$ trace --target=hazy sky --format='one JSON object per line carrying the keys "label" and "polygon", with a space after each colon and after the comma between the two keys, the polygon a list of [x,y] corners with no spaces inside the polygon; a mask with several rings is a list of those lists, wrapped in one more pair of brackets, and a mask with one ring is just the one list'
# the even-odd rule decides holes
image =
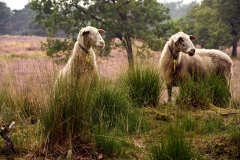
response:
{"label": "hazy sky", "polygon": [[[24,7],[28,2],[30,0],[0,0],[0,2],[4,2],[8,5],[7,6],[11,8],[11,10],[16,9],[20,9],[24,8]],[[157,0],[157,1],[162,2],[166,2],[177,1],[181,1],[179,0]],[[186,3],[190,3],[191,1],[195,1],[193,0],[183,0],[184,5]],[[197,2],[199,2],[202,0],[197,0]]]}
{"label": "hazy sky", "polygon": [[27,4],[29,0],[0,0],[0,2],[4,2],[8,5],[7,6],[11,8],[11,10],[16,9],[23,9],[26,4]]}

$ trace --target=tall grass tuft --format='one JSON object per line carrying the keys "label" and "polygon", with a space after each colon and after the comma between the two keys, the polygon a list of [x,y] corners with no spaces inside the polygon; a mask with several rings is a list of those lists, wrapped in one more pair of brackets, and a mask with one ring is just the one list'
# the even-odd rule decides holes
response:
{"label": "tall grass tuft", "polygon": [[197,82],[193,77],[188,79],[184,84],[179,85],[179,94],[176,94],[176,100],[177,104],[182,105],[186,107],[204,108],[208,108],[209,107],[209,103],[212,103],[217,106],[222,107],[226,107],[229,103],[230,93],[229,95],[228,88],[225,81],[224,82],[220,76],[207,76],[203,78],[198,78]]}
{"label": "tall grass tuft", "polygon": [[86,84],[81,86],[78,84],[72,83],[68,85],[65,81],[59,81],[58,88],[53,91],[50,98],[48,107],[43,115],[43,124],[45,128],[45,133],[46,135],[50,134],[49,138],[53,143],[62,141],[66,140],[70,137],[74,137],[79,136],[72,133],[76,133],[83,134],[80,128],[85,128],[87,133],[87,127],[90,123],[90,119],[83,119],[91,114],[91,108],[87,109],[84,105],[86,101],[87,96],[86,96],[90,86],[86,82]]}
{"label": "tall grass tuft", "polygon": [[230,93],[227,84],[227,82],[220,77],[218,76],[211,76],[206,79],[208,85],[210,89],[211,97],[212,95],[211,102],[215,105],[221,107],[226,108],[226,107],[230,102]]}
{"label": "tall grass tuft", "polygon": [[[66,152],[67,147],[71,144],[75,150],[77,146],[84,146],[78,144],[92,144],[91,148],[107,145],[110,139],[104,137],[109,137],[120,136],[111,133],[122,133],[119,135],[127,136],[131,134],[139,134],[147,130],[147,125],[141,112],[137,110],[137,108],[132,107],[132,102],[124,88],[112,82],[102,80],[97,83],[88,78],[84,80],[70,84],[60,81],[58,87],[55,91],[49,102],[49,106],[43,115],[43,119],[45,130],[45,135],[48,135],[49,149],[56,150],[55,145],[57,143],[66,149],[60,152]],[[113,145],[108,145],[106,152],[111,154],[116,151],[114,148],[123,148],[117,146],[123,143],[112,137],[111,142],[114,141]]]}
{"label": "tall grass tuft", "polygon": [[119,129],[124,133],[127,134],[131,134],[135,133],[137,134],[145,131],[146,126],[142,116],[141,117],[141,112],[137,109],[132,107],[132,102],[126,90],[123,86],[107,81],[103,81],[92,91],[94,92],[90,95],[93,95],[92,100],[92,104],[90,105],[94,106],[93,118],[93,122],[99,126],[103,125],[107,127],[111,130],[117,127]]}
{"label": "tall grass tuft", "polygon": [[185,160],[198,159],[198,155],[193,151],[191,144],[192,144],[192,140],[190,139],[186,139],[186,136],[183,129],[180,128],[182,127],[173,126],[171,125],[168,130],[166,137],[166,140],[162,140],[158,146],[152,146],[150,150],[151,155],[151,159],[156,160],[167,160],[171,159],[178,160]]}
{"label": "tall grass tuft", "polygon": [[159,102],[160,97],[162,93],[163,88],[163,84],[159,77],[159,71],[156,70],[152,65],[142,66],[138,64],[135,68],[131,70],[131,69],[123,71],[120,77],[121,82],[123,83],[128,90],[129,95],[136,106],[142,107],[143,106],[151,106],[155,107]]}

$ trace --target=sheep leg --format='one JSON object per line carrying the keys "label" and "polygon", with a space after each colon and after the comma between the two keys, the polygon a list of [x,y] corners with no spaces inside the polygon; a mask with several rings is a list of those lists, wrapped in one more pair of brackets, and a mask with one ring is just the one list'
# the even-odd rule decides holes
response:
{"label": "sheep leg", "polygon": [[172,86],[171,85],[167,85],[168,97],[168,102],[171,102],[172,92]]}

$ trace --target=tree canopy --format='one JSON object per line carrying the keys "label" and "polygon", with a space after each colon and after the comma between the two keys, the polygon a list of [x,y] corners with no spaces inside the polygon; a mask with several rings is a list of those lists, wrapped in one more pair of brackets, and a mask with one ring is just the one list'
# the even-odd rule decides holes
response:
{"label": "tree canopy", "polygon": [[46,36],[46,32],[42,29],[42,26],[37,23],[34,23],[33,20],[35,16],[35,11],[34,11],[31,9],[29,4],[24,7],[23,9],[19,10],[12,10],[8,7],[7,7],[6,3],[2,2],[0,2],[0,35],[6,34],[15,35],[31,35]]}
{"label": "tree canopy", "polygon": [[222,0],[205,0],[200,4],[198,4],[192,7],[190,11],[187,13],[186,18],[181,19],[177,22],[182,25],[182,30],[186,30],[189,34],[193,34],[198,37],[196,43],[200,44],[204,48],[214,48],[218,49],[219,47],[223,45],[228,47],[233,46],[232,55],[234,57],[236,57],[237,53],[236,47],[239,40],[240,27],[239,25],[240,19],[238,15],[240,12],[240,1],[230,0],[226,1]]}
{"label": "tree canopy", "polygon": [[92,25],[98,28],[101,28],[107,31],[105,37],[109,49],[111,43],[114,38],[119,38],[127,52],[128,56],[129,65],[131,68],[134,64],[132,42],[137,39],[146,43],[153,42],[152,40],[169,34],[168,30],[170,29],[170,20],[169,9],[163,6],[163,4],[159,3],[155,0],[120,0],[122,1],[114,0],[61,0],[57,1],[45,0],[32,0],[31,3],[32,7],[37,13],[35,21],[44,24],[45,28],[52,34],[59,30],[64,30],[68,36],[74,37],[81,27],[88,25]]}
{"label": "tree canopy", "polygon": [[19,10],[13,10],[11,15],[10,20],[12,26],[11,29],[12,29],[11,34],[27,35],[31,35],[46,36],[46,32],[42,29],[42,25],[38,24],[39,23],[34,23],[33,21],[35,14],[35,10],[34,12],[31,8],[30,10],[30,4],[26,5],[25,6],[23,9]]}
{"label": "tree canopy", "polygon": [[9,27],[10,23],[9,19],[11,15],[11,11],[9,7],[7,7],[6,3],[2,2],[0,2],[0,35],[8,33],[10,29]]}
{"label": "tree canopy", "polygon": [[[194,1],[188,4],[183,4],[183,1],[169,2],[159,3],[155,0],[65,0],[31,0],[30,3],[20,10],[11,10],[4,2],[0,2],[0,34],[21,35],[30,35],[49,36],[47,43],[41,46],[47,50],[47,55],[54,56],[70,55],[73,41],[69,40],[56,39],[56,37],[66,37],[76,41],[76,35],[82,27],[90,25],[103,29],[107,31],[104,37],[107,45],[104,50],[99,53],[101,57],[107,55],[114,46],[113,39],[118,38],[122,41],[121,45],[126,49],[130,66],[134,63],[133,56],[133,50],[132,45],[135,40],[142,41],[146,47],[155,50],[160,50],[163,46],[165,42],[164,38],[168,38],[171,35],[181,30],[189,34],[194,34],[198,39],[193,43],[198,43],[204,48],[219,48],[219,46],[224,46],[228,47],[232,46],[232,56],[237,57],[237,42],[239,41],[240,23],[239,12],[240,14],[240,1],[230,0],[204,0],[199,4]],[[58,52],[64,50],[68,52]],[[144,51],[140,50],[141,54]]]}

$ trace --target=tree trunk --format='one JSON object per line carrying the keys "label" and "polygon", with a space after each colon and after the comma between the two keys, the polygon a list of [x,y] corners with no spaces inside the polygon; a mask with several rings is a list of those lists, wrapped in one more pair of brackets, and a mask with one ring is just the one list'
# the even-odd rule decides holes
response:
{"label": "tree trunk", "polygon": [[237,57],[237,42],[233,42],[235,43],[232,45],[232,57]]}
{"label": "tree trunk", "polygon": [[230,56],[234,57],[237,57],[237,44],[239,39],[238,38],[238,32],[237,32],[235,27],[234,24],[229,21],[229,23],[232,27],[230,34],[234,36],[235,38],[232,44],[232,55]]}
{"label": "tree trunk", "polygon": [[131,40],[128,34],[126,32],[126,34],[123,39],[122,41],[125,48],[127,52],[129,67],[129,69],[134,69],[134,61],[133,52]]}

